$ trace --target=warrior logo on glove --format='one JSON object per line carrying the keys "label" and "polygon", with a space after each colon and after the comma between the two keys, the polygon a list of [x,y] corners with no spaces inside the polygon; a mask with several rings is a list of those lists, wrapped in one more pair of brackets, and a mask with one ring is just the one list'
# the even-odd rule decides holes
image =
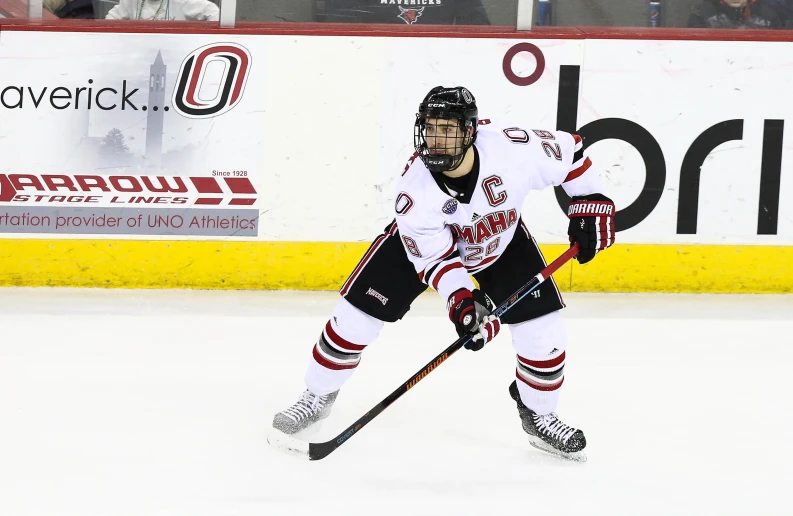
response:
{"label": "warrior logo on glove", "polygon": [[614,217],[616,211],[613,201],[604,195],[600,194],[593,194],[573,197],[568,209],[568,216],[570,220],[568,231],[571,245],[577,242],[580,246],[580,250],[577,256],[579,263],[583,264],[592,260],[597,253],[611,246],[615,240]]}

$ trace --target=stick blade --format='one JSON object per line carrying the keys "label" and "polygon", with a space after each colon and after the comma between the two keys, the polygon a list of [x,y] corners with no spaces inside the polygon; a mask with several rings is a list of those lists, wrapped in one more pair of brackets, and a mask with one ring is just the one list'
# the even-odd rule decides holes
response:
{"label": "stick blade", "polygon": [[267,442],[274,448],[283,453],[308,460],[310,460],[309,451],[309,443],[300,440],[294,437],[284,433],[276,429],[272,429],[267,438]]}

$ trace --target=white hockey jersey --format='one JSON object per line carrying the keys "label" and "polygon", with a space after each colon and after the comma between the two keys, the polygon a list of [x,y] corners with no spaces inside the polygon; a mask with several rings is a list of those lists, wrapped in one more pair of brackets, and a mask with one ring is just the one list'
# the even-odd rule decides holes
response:
{"label": "white hockey jersey", "polygon": [[474,285],[469,275],[483,270],[494,263],[507,247],[516,231],[524,201],[531,190],[540,190],[553,185],[562,185],[569,196],[603,193],[599,173],[583,153],[581,137],[560,131],[534,130],[492,123],[481,119],[475,144],[478,158],[470,177],[467,192],[457,192],[436,180],[415,153],[397,183],[395,205],[396,219],[403,245],[421,280],[438,292],[444,299],[460,288],[474,289]]}

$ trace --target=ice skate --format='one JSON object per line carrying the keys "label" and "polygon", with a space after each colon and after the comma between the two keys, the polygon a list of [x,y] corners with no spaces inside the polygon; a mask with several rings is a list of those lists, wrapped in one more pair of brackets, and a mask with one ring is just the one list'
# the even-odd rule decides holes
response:
{"label": "ice skate", "polygon": [[516,381],[513,381],[509,388],[510,395],[516,402],[524,431],[528,434],[530,443],[533,447],[562,458],[582,462],[586,461],[586,456],[582,451],[586,445],[586,440],[582,431],[569,426],[564,423],[553,413],[545,415],[539,415],[524,405],[521,401]]}
{"label": "ice skate", "polygon": [[339,391],[336,391],[323,396],[318,396],[307,390],[302,393],[299,400],[290,407],[276,414],[273,421],[273,428],[288,435],[291,435],[305,430],[328,416]]}

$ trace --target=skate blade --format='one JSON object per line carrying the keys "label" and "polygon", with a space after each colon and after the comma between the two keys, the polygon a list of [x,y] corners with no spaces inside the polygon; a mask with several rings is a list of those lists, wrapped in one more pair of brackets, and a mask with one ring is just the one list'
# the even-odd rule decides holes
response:
{"label": "skate blade", "polygon": [[566,453],[556,449],[546,443],[541,439],[539,437],[529,436],[529,442],[534,448],[563,459],[582,463],[587,461],[587,457],[583,451]]}
{"label": "skate blade", "polygon": [[272,447],[285,454],[310,460],[309,453],[309,443],[296,438],[290,435],[284,433],[279,430],[272,428],[267,438],[267,441]]}
{"label": "skate blade", "polygon": [[320,436],[324,421],[324,418],[312,424],[308,427],[292,435],[302,440],[310,441],[314,440]]}

